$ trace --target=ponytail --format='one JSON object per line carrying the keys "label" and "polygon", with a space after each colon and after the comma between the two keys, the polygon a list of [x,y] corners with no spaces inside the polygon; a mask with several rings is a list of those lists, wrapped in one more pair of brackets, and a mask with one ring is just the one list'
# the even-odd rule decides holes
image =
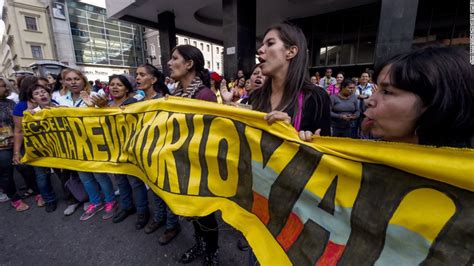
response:
{"label": "ponytail", "polygon": [[209,70],[204,68],[198,74],[202,82],[206,87],[210,88],[210,74]]}
{"label": "ponytail", "polygon": [[148,63],[143,64],[138,66],[141,67],[145,68],[148,73],[156,78],[158,80],[153,84],[153,88],[157,93],[161,93],[160,92],[164,95],[170,94],[168,87],[165,84],[165,75],[154,66]]}

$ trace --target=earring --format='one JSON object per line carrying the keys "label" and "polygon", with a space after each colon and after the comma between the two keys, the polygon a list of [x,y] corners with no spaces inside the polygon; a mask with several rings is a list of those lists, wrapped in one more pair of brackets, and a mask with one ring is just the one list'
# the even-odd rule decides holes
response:
{"label": "earring", "polygon": [[417,136],[418,136],[418,134],[419,126],[417,126],[414,132],[414,135]]}

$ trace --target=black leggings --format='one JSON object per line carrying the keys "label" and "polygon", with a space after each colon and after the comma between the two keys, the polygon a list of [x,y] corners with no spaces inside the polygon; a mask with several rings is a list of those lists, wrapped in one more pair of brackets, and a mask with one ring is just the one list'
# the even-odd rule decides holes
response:
{"label": "black leggings", "polygon": [[201,237],[206,244],[206,253],[212,253],[216,251],[218,247],[218,226],[216,218],[214,213],[197,219],[192,221],[194,227],[195,233],[197,237]]}
{"label": "black leggings", "polygon": [[29,189],[33,190],[33,195],[35,195],[39,194],[39,190],[36,181],[36,175],[34,170],[32,166],[24,164],[20,164],[15,166],[15,168],[20,174],[23,178],[27,189]]}

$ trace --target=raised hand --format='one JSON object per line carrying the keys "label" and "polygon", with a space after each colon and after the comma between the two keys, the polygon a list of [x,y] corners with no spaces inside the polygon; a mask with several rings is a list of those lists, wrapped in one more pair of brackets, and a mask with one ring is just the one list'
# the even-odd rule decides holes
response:
{"label": "raised hand", "polygon": [[220,93],[222,98],[225,103],[229,103],[232,102],[233,94],[233,92],[230,92],[227,88],[226,80],[224,78],[221,82]]}
{"label": "raised hand", "polygon": [[85,104],[89,107],[93,107],[95,106],[89,94],[85,91],[81,91],[80,94],[81,97]]}

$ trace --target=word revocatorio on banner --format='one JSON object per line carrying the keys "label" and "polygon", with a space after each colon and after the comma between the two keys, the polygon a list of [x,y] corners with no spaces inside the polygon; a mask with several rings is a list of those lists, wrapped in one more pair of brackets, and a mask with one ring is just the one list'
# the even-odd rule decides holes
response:
{"label": "word revocatorio on banner", "polygon": [[261,264],[331,265],[346,263],[357,265],[374,264],[416,265],[421,263],[465,265],[473,261],[474,247],[474,151],[467,149],[438,148],[413,145],[321,137],[310,143],[300,141],[294,128],[283,123],[267,124],[263,113],[194,100],[172,97],[130,105],[125,108],[57,108],[41,111],[33,115],[25,113],[23,125],[26,153],[23,162],[33,165],[85,171],[130,174],[141,178],[162,198],[176,214],[186,216],[202,216],[220,210],[225,221],[244,234]]}

